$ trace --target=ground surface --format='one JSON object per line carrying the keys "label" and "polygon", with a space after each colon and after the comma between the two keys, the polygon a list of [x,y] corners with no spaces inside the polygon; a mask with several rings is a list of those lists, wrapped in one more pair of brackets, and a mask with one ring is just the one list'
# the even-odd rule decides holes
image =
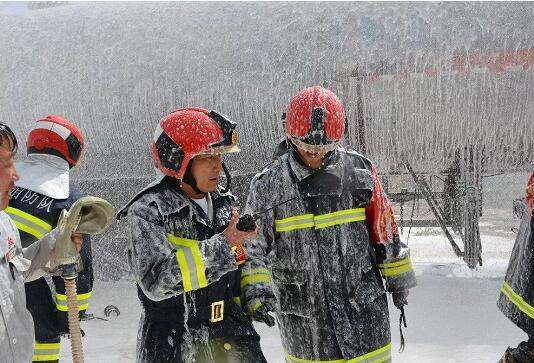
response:
{"label": "ground surface", "polygon": [[[405,330],[406,350],[399,355],[398,312],[394,308],[390,311],[395,362],[434,362],[438,363],[457,362],[483,363],[496,362],[507,346],[517,344],[525,335],[505,318],[496,307],[500,284],[506,267],[506,258],[494,258],[487,261],[487,265],[473,272],[466,268],[461,261],[451,257],[439,256],[439,250],[448,253],[448,245],[442,235],[432,234],[412,235],[410,244],[414,253],[414,260],[419,286],[412,290],[406,311],[408,326]],[[82,322],[86,335],[83,342],[86,362],[134,362],[137,327],[140,314],[140,308],[133,282],[123,279],[119,282],[96,282],[90,312],[103,317],[103,309],[110,304],[116,305],[121,311],[120,317],[110,317],[108,322],[97,320]],[[277,328],[270,329],[263,325],[256,325],[262,339],[262,345],[269,362],[275,363],[283,362],[283,352]],[[512,239],[494,237],[490,244],[495,247],[491,254],[498,255],[500,251],[506,255],[513,243]],[[67,341],[62,346],[62,357],[69,357],[70,349]],[[428,260],[441,260],[438,262],[428,262]],[[69,358],[61,361],[68,362]]]}

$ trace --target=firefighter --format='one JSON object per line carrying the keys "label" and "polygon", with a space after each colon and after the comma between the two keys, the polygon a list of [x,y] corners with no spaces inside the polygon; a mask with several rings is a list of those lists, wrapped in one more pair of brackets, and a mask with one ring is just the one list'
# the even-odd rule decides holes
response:
{"label": "firefighter", "polygon": [[[70,171],[79,162],[84,146],[84,138],[75,124],[60,116],[52,115],[37,121],[27,138],[27,158],[23,161],[15,164],[21,177],[11,195],[11,201],[6,211],[14,222],[19,231],[23,248],[28,246],[56,227],[62,210],[68,210],[81,195],[70,180]],[[60,346],[61,335],[68,334],[67,302],[64,281],[60,276],[46,277],[25,284],[28,310],[32,313],[35,326],[35,345],[32,361],[37,362],[59,362]],[[80,271],[76,280],[78,309],[81,317],[87,309],[93,283],[91,251],[89,236],[83,235],[84,243],[80,254],[81,258]]]}
{"label": "firefighter", "polygon": [[520,343],[516,348],[507,348],[499,363],[529,363],[534,362],[534,250],[534,171],[528,182],[525,200],[526,207],[511,255],[506,275],[501,287],[501,293],[497,305],[504,315],[525,332],[528,336],[528,340]]}
{"label": "firefighter", "polygon": [[187,362],[208,363],[266,362],[260,348],[259,337],[240,305],[240,275],[243,258],[241,245],[244,239],[255,235],[257,231],[245,232],[236,229],[238,214],[232,207],[235,203],[235,197],[217,184],[222,169],[229,175],[221,160],[221,154],[239,151],[234,123],[216,112],[198,108],[184,108],[173,112],[161,120],[155,132],[152,147],[155,164],[161,175],[127,204],[118,214],[118,220],[125,216],[132,236],[127,250],[129,264],[137,282],[138,294],[142,307],[142,315],[138,332],[137,362]]}
{"label": "firefighter", "polygon": [[0,288],[2,293],[0,304],[0,346],[2,353],[1,362],[28,362],[32,359],[34,343],[34,325],[31,314],[26,307],[26,299],[23,284],[41,277],[45,273],[44,268],[54,264],[54,257],[61,257],[60,250],[73,241],[78,252],[81,248],[82,237],[79,233],[71,234],[68,228],[62,228],[63,232],[56,229],[42,236],[39,240],[25,248],[22,248],[19,233],[13,221],[4,211],[8,206],[11,195],[19,178],[13,159],[17,150],[17,140],[12,131],[4,124],[0,122],[0,255]]}
{"label": "firefighter", "polygon": [[246,207],[246,213],[261,213],[258,236],[246,241],[245,248],[247,259],[242,274],[242,302],[246,312],[256,320],[274,324],[268,311],[275,311],[287,362],[391,362],[390,330],[386,290],[392,293],[394,303],[400,310],[407,303],[408,289],[416,285],[407,246],[401,242],[391,205],[381,186],[376,167],[365,157],[355,152],[346,150],[340,146],[347,124],[343,104],[333,92],[318,86],[301,90],[290,100],[285,119],[285,130],[289,148],[270,165],[252,179]]}

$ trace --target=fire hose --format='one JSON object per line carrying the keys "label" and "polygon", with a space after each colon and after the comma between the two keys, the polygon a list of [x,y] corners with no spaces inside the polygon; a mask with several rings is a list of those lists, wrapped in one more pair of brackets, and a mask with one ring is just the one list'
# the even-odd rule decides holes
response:
{"label": "fire hose", "polygon": [[72,359],[74,363],[83,363],[84,360],[83,355],[83,349],[81,339],[81,333],[78,315],[76,283],[75,279],[71,278],[71,279],[64,278],[65,285],[67,298],[68,316],[68,323],[71,342],[71,347]]}
{"label": "fire hose", "polygon": [[69,211],[63,211],[58,222],[58,227],[59,232],[54,252],[55,256],[54,261],[58,268],[56,273],[64,279],[67,299],[69,332],[71,339],[71,345],[72,359],[73,363],[83,363],[84,360],[78,309],[77,300],[77,295],[76,278],[80,269],[80,256],[75,246],[71,241],[72,234],[77,233],[92,235],[100,234],[105,232],[112,222],[115,211],[110,203],[98,197],[87,196],[81,198],[73,204]]}

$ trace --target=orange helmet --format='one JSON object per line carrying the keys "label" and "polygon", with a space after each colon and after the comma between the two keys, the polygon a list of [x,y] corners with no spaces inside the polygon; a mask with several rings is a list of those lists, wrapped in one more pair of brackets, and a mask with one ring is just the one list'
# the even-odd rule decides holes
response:
{"label": "orange helmet", "polygon": [[315,146],[320,147],[333,148],[340,142],[344,135],[347,122],[343,105],[340,99],[331,91],[319,86],[302,89],[291,100],[288,107],[285,120],[285,132],[287,137],[297,146]]}
{"label": "orange helmet", "polygon": [[154,160],[157,168],[170,177],[182,180],[191,159],[200,154],[221,154],[239,151],[237,140],[236,124],[221,114],[201,108],[182,108],[171,113],[160,121],[155,132],[152,147]]}
{"label": "orange helmet", "polygon": [[28,135],[27,144],[27,153],[32,155],[33,153],[54,155],[60,157],[68,162],[70,167],[75,166],[80,158],[84,145],[84,139],[79,129],[73,123],[61,116],[55,115],[50,115],[43,119],[38,120],[35,126]]}

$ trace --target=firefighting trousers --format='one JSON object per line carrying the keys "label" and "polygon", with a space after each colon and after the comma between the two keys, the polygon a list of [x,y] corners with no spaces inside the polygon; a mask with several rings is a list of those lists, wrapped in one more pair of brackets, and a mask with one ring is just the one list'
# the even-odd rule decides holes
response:
{"label": "firefighting trousers", "polygon": [[44,277],[39,279],[25,284],[27,307],[33,317],[35,330],[35,340],[34,353],[32,361],[37,362],[50,362],[48,363],[58,362],[59,358],[61,329],[58,319],[57,312],[50,288]]}
{"label": "firefighting trousers", "polygon": [[[137,349],[137,362],[144,363],[243,363],[267,363],[261,349],[259,335],[255,332],[251,322],[237,305],[228,304],[225,310],[224,321],[213,323],[208,321],[187,323],[187,330],[183,320],[171,319],[154,315],[154,311],[145,310],[142,316]],[[202,339],[192,338],[190,331],[203,331],[206,336]]]}

